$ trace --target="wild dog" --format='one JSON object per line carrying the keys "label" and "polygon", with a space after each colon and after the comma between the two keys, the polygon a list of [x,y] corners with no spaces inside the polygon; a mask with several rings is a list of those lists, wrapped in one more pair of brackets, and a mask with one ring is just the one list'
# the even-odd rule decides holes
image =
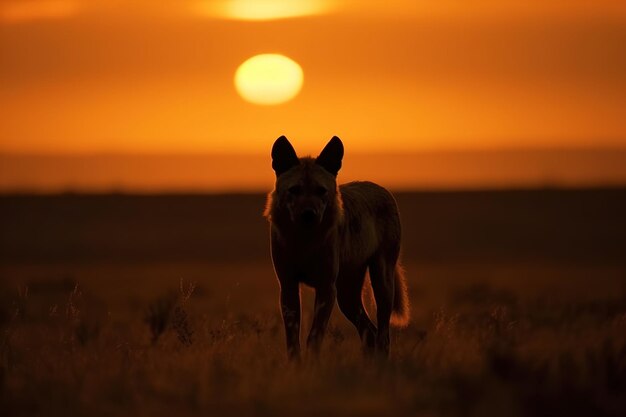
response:
{"label": "wild dog", "polygon": [[[400,251],[401,229],[399,214],[394,197],[384,188],[371,182],[353,182],[338,186],[336,178],[342,164],[344,149],[341,140],[336,136],[331,139],[317,158],[299,157],[286,137],[282,136],[275,141],[271,151],[272,167],[276,175],[275,189],[269,193],[265,213],[270,225],[270,241],[272,261],[280,286],[280,307],[284,323],[288,356],[293,359],[300,357],[300,282],[315,289],[315,302],[313,321],[307,340],[307,348],[315,353],[319,351],[336,299],[342,312],[358,331],[364,352],[377,352],[386,357],[389,352],[389,325],[407,326],[409,318],[409,303],[405,278],[398,260]],[[376,306],[377,323],[375,327],[363,306],[362,291],[367,269],[369,273]]]}

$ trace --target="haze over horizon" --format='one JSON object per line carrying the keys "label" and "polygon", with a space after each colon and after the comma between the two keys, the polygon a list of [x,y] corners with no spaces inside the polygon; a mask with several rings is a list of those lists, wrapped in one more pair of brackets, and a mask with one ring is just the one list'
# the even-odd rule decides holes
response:
{"label": "haze over horizon", "polygon": [[[15,192],[53,193],[60,192],[187,193],[267,192],[273,187],[275,179],[268,154],[206,154],[200,153],[132,154],[100,153],[81,155],[58,155],[0,154],[0,192],[8,193]],[[504,189],[561,187],[626,187],[626,149],[546,150],[430,151],[399,153],[372,153],[352,152],[348,147],[338,179],[339,183],[360,180],[375,181],[395,191]]]}

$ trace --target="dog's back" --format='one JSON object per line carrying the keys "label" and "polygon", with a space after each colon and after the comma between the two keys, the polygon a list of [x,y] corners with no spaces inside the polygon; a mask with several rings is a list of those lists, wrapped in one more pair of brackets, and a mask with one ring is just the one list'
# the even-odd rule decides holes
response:
{"label": "dog's back", "polygon": [[376,251],[399,251],[401,229],[397,206],[394,198],[386,189],[372,182],[352,182],[339,186],[343,207],[343,222],[341,226],[342,248],[341,264],[366,262]]}

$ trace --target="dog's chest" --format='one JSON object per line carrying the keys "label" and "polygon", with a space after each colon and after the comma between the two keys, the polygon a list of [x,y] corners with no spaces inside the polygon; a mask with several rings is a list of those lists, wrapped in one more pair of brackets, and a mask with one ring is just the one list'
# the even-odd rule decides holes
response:
{"label": "dog's chest", "polygon": [[337,256],[332,247],[319,246],[315,248],[306,248],[296,245],[289,247],[283,247],[279,249],[280,253],[273,259],[286,267],[285,272],[293,279],[299,282],[315,288],[334,282],[338,271],[335,260]]}
{"label": "dog's chest", "polygon": [[306,258],[294,259],[294,275],[298,281],[312,287],[317,287],[333,280],[337,272],[334,271],[332,257],[328,255],[322,256],[319,254],[316,256]]}

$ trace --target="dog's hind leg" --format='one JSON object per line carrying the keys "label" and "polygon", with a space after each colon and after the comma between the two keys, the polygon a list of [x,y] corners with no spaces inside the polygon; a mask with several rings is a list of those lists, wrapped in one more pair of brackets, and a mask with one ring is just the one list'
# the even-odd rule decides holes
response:
{"label": "dog's hind leg", "polygon": [[376,328],[372,322],[363,306],[362,297],[362,289],[365,276],[366,266],[350,271],[341,271],[337,281],[337,297],[339,308],[348,319],[356,328],[359,334],[364,351],[367,353],[373,352],[375,347],[375,342]]}
{"label": "dog's hind leg", "polygon": [[371,260],[369,266],[370,277],[377,308],[377,321],[378,331],[376,335],[376,348],[378,352],[384,356],[388,356],[390,340],[389,335],[389,327],[394,295],[394,276],[395,266],[398,256],[390,256],[384,253],[375,254]]}

